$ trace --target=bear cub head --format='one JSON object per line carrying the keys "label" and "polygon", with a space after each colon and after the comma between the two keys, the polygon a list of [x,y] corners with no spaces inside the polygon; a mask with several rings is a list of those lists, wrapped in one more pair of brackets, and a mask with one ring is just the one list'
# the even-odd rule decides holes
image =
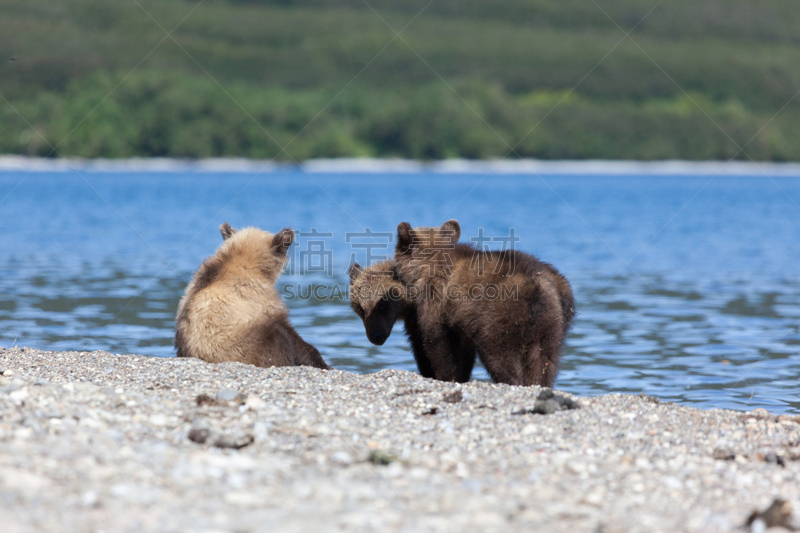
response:
{"label": "bear cub head", "polygon": [[374,265],[366,269],[355,263],[349,268],[348,273],[350,277],[350,296],[351,306],[357,315],[362,319],[368,339],[372,343],[379,346],[384,344],[390,335],[395,322],[403,318],[406,307],[406,291],[404,286],[396,279],[393,261],[389,260]]}
{"label": "bear cub head", "polygon": [[252,227],[236,230],[226,222],[219,227],[224,242],[217,250],[216,257],[229,268],[241,267],[246,270],[256,269],[270,282],[274,284],[282,271],[287,257],[287,253],[295,238],[295,232],[290,228],[284,228],[276,234]]}
{"label": "bear cub head", "polygon": [[458,221],[452,219],[437,227],[422,227],[412,228],[410,224],[406,222],[400,223],[397,228],[397,241],[395,251],[395,268],[399,281],[408,287],[423,279],[447,276],[454,261],[456,248],[465,246],[457,242],[461,234],[461,229]]}
{"label": "bear cub head", "polygon": [[451,249],[460,237],[461,231],[460,225],[457,220],[451,219],[443,224],[439,227],[422,227],[412,228],[410,224],[406,222],[402,222],[398,225],[397,229],[396,260],[398,255],[403,255],[413,252],[425,249]]}

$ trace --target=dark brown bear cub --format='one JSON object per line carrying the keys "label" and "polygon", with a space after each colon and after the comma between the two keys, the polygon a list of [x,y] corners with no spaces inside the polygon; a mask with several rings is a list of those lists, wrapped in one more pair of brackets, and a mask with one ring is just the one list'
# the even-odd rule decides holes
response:
{"label": "dark brown bear cub", "polygon": [[263,367],[307,365],[325,369],[330,368],[323,360],[318,350],[303,340],[290,324],[287,309],[275,288],[275,284],[285,262],[288,249],[294,240],[294,232],[287,228],[274,235],[256,228],[246,228],[236,231],[225,222],[220,228],[224,241],[214,255],[205,260],[188,286],[179,306],[176,322],[175,344],[178,357],[194,357],[210,362],[236,361]]}
{"label": "dark brown bear cub", "polygon": [[367,337],[371,343],[381,346],[390,335],[395,323],[402,320],[406,334],[411,344],[414,357],[421,375],[430,378],[435,377],[429,361],[424,350],[424,344],[419,329],[416,310],[412,302],[408,301],[405,288],[396,278],[393,261],[384,261],[364,269],[357,263],[353,264],[348,271],[350,278],[350,296],[351,306],[356,314],[362,319]]}
{"label": "dark brown bear cub", "polygon": [[408,299],[416,310],[420,334],[424,342],[424,350],[436,379],[461,382],[469,381],[477,354],[495,382],[516,385],[538,385],[552,387],[557,374],[562,345],[574,314],[574,302],[568,282],[555,268],[528,254],[514,250],[496,251],[481,251],[470,245],[457,242],[460,236],[460,225],[452,219],[438,228],[427,227],[413,228],[407,223],[400,223],[395,254],[395,268],[398,279],[406,288]]}

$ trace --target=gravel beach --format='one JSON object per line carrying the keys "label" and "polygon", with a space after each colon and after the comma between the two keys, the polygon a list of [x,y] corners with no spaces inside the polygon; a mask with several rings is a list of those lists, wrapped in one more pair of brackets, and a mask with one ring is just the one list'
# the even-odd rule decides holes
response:
{"label": "gravel beach", "polygon": [[[800,417],[757,411],[704,410],[658,402],[657,398],[616,394],[579,398],[543,390],[477,382],[460,385],[429,380],[413,373],[391,370],[369,375],[297,367],[265,369],[234,363],[214,365],[191,359],[164,359],[96,352],[50,352],[18,348],[0,351],[0,530],[6,532],[192,531],[207,532],[388,532],[535,531],[562,532],[782,531],[800,525]],[[778,498],[771,511],[746,526],[750,513],[767,509]]]}

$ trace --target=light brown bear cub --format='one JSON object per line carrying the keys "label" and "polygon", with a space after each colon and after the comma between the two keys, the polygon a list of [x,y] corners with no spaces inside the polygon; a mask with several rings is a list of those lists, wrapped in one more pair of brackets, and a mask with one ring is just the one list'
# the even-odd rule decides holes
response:
{"label": "light brown bear cub", "polygon": [[421,375],[430,378],[435,377],[424,349],[424,345],[418,325],[416,307],[408,300],[405,288],[396,278],[393,261],[387,260],[364,269],[357,263],[353,264],[348,271],[350,278],[350,296],[351,306],[357,315],[362,319],[367,337],[371,343],[379,346],[383,344],[390,335],[394,325],[398,321],[403,320],[405,332],[411,345],[414,357]]}
{"label": "light brown bear cub", "polygon": [[176,322],[175,344],[178,357],[195,357],[211,363],[235,361],[263,367],[308,365],[324,369],[330,368],[323,360],[318,350],[303,340],[290,324],[287,309],[274,285],[283,268],[288,250],[294,239],[294,231],[287,228],[274,235],[256,228],[233,229],[227,222],[220,226],[223,242],[214,255],[205,260],[189,284],[179,306]]}
{"label": "light brown bear cub", "polygon": [[413,228],[406,222],[399,225],[395,256],[395,270],[398,280],[405,286],[408,299],[416,310],[418,326],[424,345],[424,351],[436,380],[465,382],[469,380],[477,354],[495,382],[516,385],[538,385],[552,387],[557,374],[562,345],[574,314],[574,302],[568,282],[555,268],[528,254],[514,250],[496,251],[481,251],[470,245],[457,242],[460,236],[460,225],[452,219],[438,228],[429,227]]}

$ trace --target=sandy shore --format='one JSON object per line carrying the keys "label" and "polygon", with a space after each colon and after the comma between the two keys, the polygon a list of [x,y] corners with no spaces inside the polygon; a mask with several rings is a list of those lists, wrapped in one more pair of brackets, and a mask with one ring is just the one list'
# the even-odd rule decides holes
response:
{"label": "sandy shore", "polygon": [[[473,382],[465,385],[435,382],[407,372],[385,371],[370,375],[300,368],[263,369],[237,364],[210,365],[196,360],[158,359],[139,356],[15,349],[0,351],[0,515],[4,532],[54,531],[353,532],[565,531],[603,532],[740,531],[752,510],[763,510],[779,497],[795,512],[782,523],[797,526],[800,507],[800,417],[693,408],[660,403],[655,398],[618,395],[577,398],[578,407],[544,415],[531,413],[541,390]],[[749,530],[765,529],[759,520]]]}

